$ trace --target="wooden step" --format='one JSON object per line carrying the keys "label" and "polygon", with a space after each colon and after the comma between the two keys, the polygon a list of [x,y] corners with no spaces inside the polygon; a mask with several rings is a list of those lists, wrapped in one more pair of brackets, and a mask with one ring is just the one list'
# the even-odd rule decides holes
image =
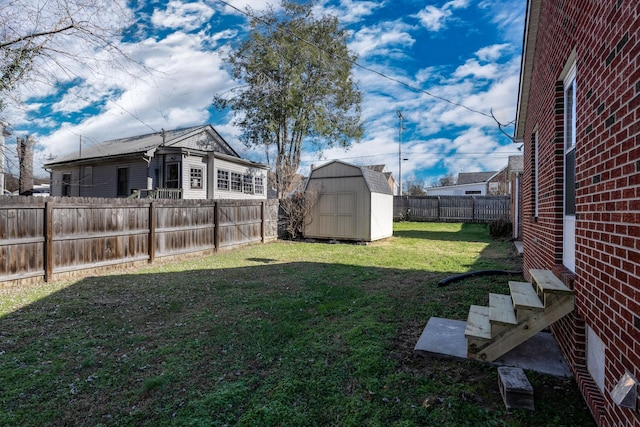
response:
{"label": "wooden step", "polygon": [[531,269],[530,272],[532,279],[536,284],[540,292],[560,294],[571,294],[574,292],[564,285],[561,280],[554,275],[552,271],[541,269]]}
{"label": "wooden step", "polygon": [[473,305],[470,308],[465,330],[465,337],[470,338],[478,338],[486,340],[491,340],[491,327],[489,319],[489,307]]}
{"label": "wooden step", "polygon": [[504,325],[513,325],[517,324],[516,316],[514,310],[513,299],[508,295],[489,293],[489,310],[490,308],[489,318],[491,323],[496,323]]}
{"label": "wooden step", "polygon": [[521,282],[509,281],[509,286],[514,307],[517,310],[544,311],[544,306],[532,285],[532,284],[525,282]]}

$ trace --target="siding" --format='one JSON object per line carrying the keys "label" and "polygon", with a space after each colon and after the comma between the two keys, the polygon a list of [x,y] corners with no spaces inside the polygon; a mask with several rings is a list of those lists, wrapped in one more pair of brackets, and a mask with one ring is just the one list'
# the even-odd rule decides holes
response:
{"label": "siding", "polygon": [[[232,162],[222,159],[213,159],[213,167],[209,166],[209,170],[213,170],[213,186],[212,190],[214,199],[256,200],[261,199],[266,199],[267,179],[267,170],[262,168],[250,167]],[[220,190],[217,183],[218,178],[217,174],[218,170],[224,170],[241,174],[242,175],[249,174],[255,177],[263,177],[264,194],[251,194],[229,190]]]}
{"label": "siding", "polygon": [[386,193],[372,192],[369,186],[377,187],[373,176],[369,176],[369,184],[360,167],[336,161],[314,169],[307,184],[306,192],[318,192],[319,199],[311,212],[305,225],[304,236],[312,238],[337,239],[370,241],[392,236],[393,222],[393,196],[387,184],[386,178],[380,173],[367,170],[368,175],[375,173],[380,175],[381,188]]}
{"label": "siding", "polygon": [[[206,199],[207,195],[208,183],[206,178],[208,172],[206,158],[192,156],[184,159],[182,163],[182,177],[183,199]],[[192,189],[190,179],[190,171],[192,167],[202,169],[202,189]]]}

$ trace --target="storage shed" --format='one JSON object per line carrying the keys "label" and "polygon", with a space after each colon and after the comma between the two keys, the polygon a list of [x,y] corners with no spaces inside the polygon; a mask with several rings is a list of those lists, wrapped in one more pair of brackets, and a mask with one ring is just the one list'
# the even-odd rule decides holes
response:
{"label": "storage shed", "polygon": [[304,232],[305,238],[333,239],[363,241],[372,241],[393,236],[393,194],[384,173],[336,160],[313,169],[305,187],[306,194],[317,192],[317,200],[306,218]]}

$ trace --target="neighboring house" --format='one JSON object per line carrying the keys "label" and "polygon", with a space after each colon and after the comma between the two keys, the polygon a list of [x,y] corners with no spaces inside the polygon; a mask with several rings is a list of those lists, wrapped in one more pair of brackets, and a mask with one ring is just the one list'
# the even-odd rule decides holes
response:
{"label": "neighboring house", "polygon": [[44,165],[51,173],[51,196],[105,197],[127,197],[132,196],[184,199],[264,199],[267,193],[267,167],[241,158],[210,124],[183,129],[165,131],[108,141],[95,145],[82,147],[80,152],[50,162]]}
{"label": "neighboring house", "polygon": [[528,0],[515,138],[524,144],[523,203],[524,274],[530,276],[529,269],[550,269],[575,292],[575,310],[551,326],[556,338],[597,423],[602,426],[640,426],[638,383],[640,375],[640,3],[636,1],[578,1]]}
{"label": "neighboring house", "polygon": [[333,161],[313,169],[307,182],[305,192],[311,197],[318,197],[316,202],[307,216],[305,223],[304,237],[311,238],[365,241],[372,241],[393,236],[393,193],[384,174],[367,168],[353,165],[340,161]]}
{"label": "neighboring house", "polygon": [[365,165],[364,167],[375,171],[381,173],[383,173],[387,181],[392,192],[396,191],[396,182],[392,172],[386,170],[386,165],[382,164],[384,165]]}
{"label": "neighboring house", "polygon": [[523,213],[522,204],[522,174],[524,169],[523,160],[523,155],[517,156],[509,156],[508,171],[508,178],[509,192],[511,196],[510,211],[510,216],[513,227],[513,237],[517,240],[521,240],[522,232]]}
{"label": "neighboring house", "polygon": [[427,196],[450,196],[473,195],[504,195],[508,194],[507,179],[507,168],[505,167],[499,171],[485,172],[459,173],[455,185],[427,188]]}

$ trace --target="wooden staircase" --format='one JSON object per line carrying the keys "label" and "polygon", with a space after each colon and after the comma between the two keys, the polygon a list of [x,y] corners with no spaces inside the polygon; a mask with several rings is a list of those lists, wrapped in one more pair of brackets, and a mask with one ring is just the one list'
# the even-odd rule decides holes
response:
{"label": "wooden staircase", "polygon": [[470,308],[465,331],[465,336],[468,341],[468,357],[489,361],[493,361],[517,346],[559,319],[572,312],[574,308],[574,298],[573,291],[568,288],[549,270],[532,269],[530,272],[533,283],[509,281],[509,286],[511,295],[489,294],[489,307],[473,305]]}

